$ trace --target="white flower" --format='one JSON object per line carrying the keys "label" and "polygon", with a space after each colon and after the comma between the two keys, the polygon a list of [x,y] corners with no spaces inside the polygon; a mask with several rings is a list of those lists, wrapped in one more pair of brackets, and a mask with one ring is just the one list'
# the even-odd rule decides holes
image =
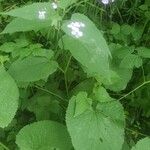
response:
{"label": "white flower", "polygon": [[81,22],[71,22],[71,23],[66,26],[71,29],[71,34],[77,38],[79,38],[83,36],[83,32],[81,31],[80,30],[81,26],[82,28],[85,27],[85,24]]}
{"label": "white flower", "polygon": [[57,9],[58,7],[58,5],[54,2],[52,3],[51,4],[53,9]]}
{"label": "white flower", "polygon": [[46,11],[39,11],[38,14],[38,18],[43,20],[44,19],[46,18],[45,13],[46,15]]}
{"label": "white flower", "polygon": [[105,4],[105,5],[111,3],[109,2],[114,2],[114,0],[102,0],[102,3]]}

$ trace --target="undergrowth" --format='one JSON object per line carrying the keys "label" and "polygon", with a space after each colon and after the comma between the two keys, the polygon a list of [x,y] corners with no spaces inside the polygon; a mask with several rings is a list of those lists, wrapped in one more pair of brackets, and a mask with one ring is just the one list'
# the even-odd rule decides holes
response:
{"label": "undergrowth", "polygon": [[149,150],[150,144],[150,58],[150,4],[149,0],[117,0],[113,1],[99,0],[53,0],[49,1],[5,0],[0,0],[0,104],[0,150],[73,150]]}

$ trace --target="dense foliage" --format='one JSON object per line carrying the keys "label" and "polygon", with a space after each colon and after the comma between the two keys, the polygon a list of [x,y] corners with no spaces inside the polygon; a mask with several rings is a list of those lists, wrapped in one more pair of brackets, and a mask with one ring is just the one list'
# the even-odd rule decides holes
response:
{"label": "dense foliage", "polygon": [[87,150],[150,150],[150,46],[150,0],[52,0],[48,1],[6,0],[0,0],[0,150]]}

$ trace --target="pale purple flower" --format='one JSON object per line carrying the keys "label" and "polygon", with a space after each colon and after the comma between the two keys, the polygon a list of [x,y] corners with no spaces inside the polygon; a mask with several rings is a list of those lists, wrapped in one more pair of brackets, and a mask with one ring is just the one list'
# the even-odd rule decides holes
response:
{"label": "pale purple flower", "polygon": [[109,4],[110,3],[115,1],[113,0],[96,0],[100,2],[101,2],[105,5]]}

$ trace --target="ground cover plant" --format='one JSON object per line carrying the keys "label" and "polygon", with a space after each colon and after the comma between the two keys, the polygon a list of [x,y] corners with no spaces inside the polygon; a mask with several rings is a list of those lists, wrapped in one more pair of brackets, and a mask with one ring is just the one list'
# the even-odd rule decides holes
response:
{"label": "ground cover plant", "polygon": [[35,0],[31,1],[23,0],[0,0],[0,150],[150,150],[150,35],[150,0],[52,0],[48,1],[44,0]]}

